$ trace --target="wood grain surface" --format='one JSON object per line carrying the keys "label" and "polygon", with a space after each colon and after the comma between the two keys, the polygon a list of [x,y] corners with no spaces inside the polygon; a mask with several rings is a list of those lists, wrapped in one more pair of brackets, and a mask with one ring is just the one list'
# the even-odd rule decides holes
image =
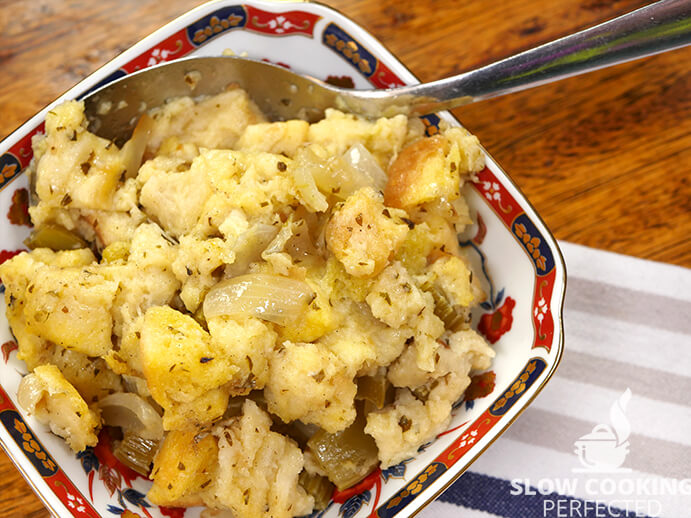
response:
{"label": "wood grain surface", "polygon": [[[455,113],[467,128],[479,136],[485,147],[523,190],[557,238],[635,256],[691,267],[691,47],[462,108]],[[326,0],[328,4],[354,19],[378,38],[423,81],[449,76],[600,22],[651,2],[636,0],[510,0],[495,2],[476,0]],[[158,27],[202,2],[195,0],[0,0],[0,139],[75,83]],[[5,455],[0,451],[0,517],[44,517],[49,515]]]}

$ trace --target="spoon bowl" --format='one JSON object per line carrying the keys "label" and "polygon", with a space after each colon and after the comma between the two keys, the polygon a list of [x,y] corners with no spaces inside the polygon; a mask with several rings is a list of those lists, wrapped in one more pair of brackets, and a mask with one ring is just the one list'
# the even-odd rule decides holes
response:
{"label": "spoon bowl", "polygon": [[271,121],[299,118],[314,122],[322,118],[325,109],[331,107],[372,118],[399,114],[422,115],[528,88],[597,69],[685,46],[691,44],[691,0],[661,0],[593,27],[553,41],[477,69],[430,83],[384,90],[350,90],[329,85],[315,78],[297,74],[283,67],[260,61],[228,56],[183,59],[141,70],[103,87],[84,98],[86,115],[90,123],[90,130],[119,144],[127,140],[141,115],[149,109],[161,105],[168,99],[186,95],[197,96],[216,94],[229,87],[238,86],[246,90]]}
{"label": "spoon bowl", "polygon": [[86,115],[92,132],[121,144],[128,139],[141,115],[150,109],[162,105],[169,99],[184,96],[198,97],[217,94],[228,88],[239,87],[251,93],[252,99],[270,120],[283,120],[299,118],[313,122],[321,119],[326,108],[336,106],[341,90],[315,78],[299,75],[283,67],[262,61],[230,56],[185,58],[151,67],[131,74],[84,97]]}

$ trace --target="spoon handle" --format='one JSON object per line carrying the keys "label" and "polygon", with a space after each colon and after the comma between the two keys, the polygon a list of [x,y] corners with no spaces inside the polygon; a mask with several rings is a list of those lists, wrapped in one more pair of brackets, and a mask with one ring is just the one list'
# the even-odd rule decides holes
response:
{"label": "spoon handle", "polygon": [[419,114],[457,107],[461,105],[525,89],[564,78],[685,46],[691,44],[691,0],[662,0],[593,27],[556,40],[483,67],[448,78],[416,86],[397,88],[396,93],[412,105],[411,112]]}

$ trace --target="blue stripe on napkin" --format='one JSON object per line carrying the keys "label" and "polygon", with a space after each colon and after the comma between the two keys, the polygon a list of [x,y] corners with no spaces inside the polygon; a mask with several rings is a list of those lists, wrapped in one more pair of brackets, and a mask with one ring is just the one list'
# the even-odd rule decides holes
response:
{"label": "blue stripe on napkin", "polygon": [[571,516],[596,516],[600,518],[647,518],[640,514],[609,506],[605,503],[582,499],[556,493],[544,495],[533,488],[535,495],[519,494],[511,494],[512,490],[517,491],[510,481],[472,472],[466,472],[439,497],[440,501],[446,502],[508,518],[541,518]]}

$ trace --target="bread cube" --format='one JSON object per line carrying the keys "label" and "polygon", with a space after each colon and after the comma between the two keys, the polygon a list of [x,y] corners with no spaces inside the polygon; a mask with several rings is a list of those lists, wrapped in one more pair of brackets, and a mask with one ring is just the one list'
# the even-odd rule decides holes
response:
{"label": "bread cube", "polygon": [[28,374],[22,379],[18,392],[19,405],[27,412],[36,416],[39,421],[48,424],[53,433],[65,439],[72,450],[76,452],[82,451],[88,446],[95,446],[98,441],[97,433],[100,426],[100,419],[97,413],[91,410],[77,391],[66,379],[57,367],[53,365],[42,365],[35,368],[33,373]]}
{"label": "bread cube", "polygon": [[201,434],[197,431],[171,431],[165,437],[155,457],[153,468],[150,477],[154,482],[147,496],[152,503],[162,506],[179,507],[201,505],[204,501],[205,495],[217,478],[218,450],[216,437],[208,433]]}
{"label": "bread cube", "polygon": [[328,248],[343,265],[348,274],[358,277],[372,277],[384,269],[395,252],[404,240],[409,230],[408,225],[401,219],[406,213],[385,207],[381,196],[371,188],[362,188],[356,192],[335,210],[326,228],[326,240]]}
{"label": "bread cube", "polygon": [[461,182],[468,174],[480,171],[484,166],[484,156],[476,138],[460,128],[450,128],[441,135],[421,139],[403,149],[388,170],[389,179],[384,192],[386,205],[401,208],[408,208],[438,199],[454,200],[460,197]]}
{"label": "bread cube", "polygon": [[353,402],[357,388],[353,381],[354,373],[349,373],[340,359],[325,347],[317,344],[285,342],[280,350],[275,353],[271,359],[268,382],[265,388],[265,395],[269,410],[286,422],[298,419],[306,423],[314,423],[332,433],[344,429],[354,421],[356,413]]}
{"label": "bread cube", "polygon": [[298,148],[306,142],[309,125],[306,121],[298,120],[291,120],[283,122],[260,123],[247,126],[237,143],[237,149],[242,151],[265,152],[276,154],[283,154],[293,159]]}
{"label": "bread cube", "polygon": [[[140,349],[143,372],[152,396],[164,409],[164,428],[169,429],[181,420],[168,418],[168,414],[177,415],[176,405],[190,404],[200,397],[212,397],[216,403],[197,404],[196,419],[189,421],[187,427],[200,426],[221,416],[225,408],[221,401],[227,401],[233,384],[241,384],[245,381],[237,376],[241,369],[233,363],[223,345],[212,341],[210,336],[192,317],[183,314],[169,307],[151,307],[146,312],[141,332]],[[212,394],[206,395],[210,391],[217,391]]]}
{"label": "bread cube", "polygon": [[111,349],[112,321],[111,310],[118,283],[106,280],[94,267],[70,267],[64,268],[45,266],[38,269],[26,289],[24,300],[24,317],[29,331],[64,348],[74,350],[93,357],[106,354]]}
{"label": "bread cube", "polygon": [[290,518],[308,514],[312,509],[314,502],[298,482],[298,477],[303,468],[303,455],[299,447],[291,439],[270,430],[272,419],[252,401],[248,399],[244,403],[242,417],[236,418],[228,425],[215,427],[214,433],[218,438],[219,453],[218,460],[218,478],[214,487],[217,505],[230,509],[236,517],[255,517]]}

